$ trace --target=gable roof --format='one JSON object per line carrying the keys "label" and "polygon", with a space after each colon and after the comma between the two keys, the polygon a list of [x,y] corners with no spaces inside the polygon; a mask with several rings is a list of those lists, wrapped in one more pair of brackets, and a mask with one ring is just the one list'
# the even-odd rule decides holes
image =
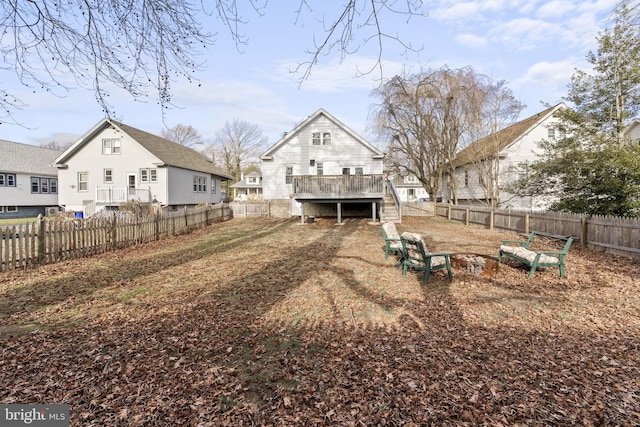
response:
{"label": "gable roof", "polygon": [[15,142],[0,140],[0,170],[7,173],[21,173],[47,175],[57,175],[57,171],[50,166],[52,161],[61,154],[61,151]]}
{"label": "gable roof", "polygon": [[282,146],[290,141],[300,130],[304,128],[320,116],[323,115],[368,149],[372,151],[374,158],[384,158],[384,153],[375,147],[343,123],[323,109],[320,108],[292,130],[284,135],[281,139],[269,148],[261,155],[258,157],[262,160],[271,160],[273,153],[277,151]]}
{"label": "gable roof", "polygon": [[630,138],[629,134],[637,127],[640,126],[640,119],[636,118],[634,118],[628,125],[624,130],[621,135],[626,138]]}
{"label": "gable roof", "polygon": [[560,103],[545,110],[513,124],[499,131],[473,142],[459,152],[455,157],[454,164],[456,167],[468,164],[478,160],[483,160],[500,152],[525,135],[532,129],[538,125],[547,118],[552,115],[559,109],[564,107],[564,103]]}
{"label": "gable roof", "polygon": [[184,169],[213,174],[230,181],[232,177],[221,169],[217,167],[206,157],[202,154],[192,149],[173,142],[161,137],[138,129],[120,122],[105,118],[97,124],[57,158],[54,160],[54,165],[61,168],[65,163],[88,142],[94,138],[98,133],[109,127],[113,127],[120,130],[129,136],[166,165]]}

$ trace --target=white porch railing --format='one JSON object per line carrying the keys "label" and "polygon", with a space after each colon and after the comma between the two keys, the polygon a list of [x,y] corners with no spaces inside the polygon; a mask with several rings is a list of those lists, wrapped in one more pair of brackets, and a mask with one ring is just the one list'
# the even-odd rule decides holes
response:
{"label": "white porch railing", "polygon": [[114,205],[131,200],[139,200],[145,203],[151,202],[151,197],[150,190],[146,189],[121,187],[97,187],[96,190],[95,202],[98,204]]}

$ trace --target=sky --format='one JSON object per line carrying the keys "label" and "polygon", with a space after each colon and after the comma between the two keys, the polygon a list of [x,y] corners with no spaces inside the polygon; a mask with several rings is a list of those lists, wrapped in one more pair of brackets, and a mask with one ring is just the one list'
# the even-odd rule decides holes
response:
{"label": "sky", "polygon": [[[426,15],[411,17],[385,12],[379,16],[383,31],[412,46],[409,50],[392,38],[385,38],[381,51],[375,42],[364,42],[371,32],[366,28],[356,31],[350,53],[343,57],[337,49],[319,57],[308,78],[302,82],[298,65],[310,61],[314,42],[324,35],[321,19],[331,20],[341,9],[342,0],[307,0],[306,4],[314,8],[295,14],[300,2],[269,2],[259,15],[253,9],[242,10],[245,23],[240,27],[248,43],[237,46],[218,19],[209,16],[203,17],[205,29],[215,34],[216,42],[202,53],[203,66],[195,75],[197,83],[177,81],[172,84],[173,107],[162,112],[151,92],[147,102],[134,100],[123,90],[113,90],[109,99],[116,112],[116,119],[145,131],[157,134],[178,124],[192,126],[202,136],[205,143],[211,143],[225,123],[238,119],[257,126],[268,140],[267,146],[274,144],[286,133],[321,107],[376,146],[384,148],[384,141],[378,141],[370,126],[370,110],[376,99],[371,94],[381,81],[405,71],[414,72],[425,69],[472,67],[475,71],[497,80],[505,80],[517,99],[527,105],[520,118],[525,118],[561,101],[575,68],[587,70],[586,54],[597,47],[596,38],[615,4],[615,0],[482,0],[478,1],[424,0]],[[14,118],[22,125],[0,123],[0,139],[35,145],[54,141],[60,144],[74,142],[105,116],[92,91],[79,87],[54,94],[21,86],[14,73],[3,64],[0,68],[0,89],[17,96],[26,104],[25,108],[13,111]],[[380,54],[380,66],[369,73],[363,73],[376,65]]]}

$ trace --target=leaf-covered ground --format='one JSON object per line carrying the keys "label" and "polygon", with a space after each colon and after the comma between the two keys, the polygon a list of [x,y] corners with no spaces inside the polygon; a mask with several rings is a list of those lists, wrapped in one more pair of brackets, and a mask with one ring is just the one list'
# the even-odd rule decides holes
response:
{"label": "leaf-covered ground", "polygon": [[[291,220],[236,219],[175,238],[101,256],[0,275],[0,403],[68,403],[72,425],[187,425],[191,426],[318,425],[362,426],[385,425],[640,425],[640,267],[638,261],[574,248],[569,253],[566,279],[560,279],[556,268],[538,272],[528,281],[526,269],[505,261],[494,278],[484,278],[456,268],[451,284],[442,272],[433,273],[430,284],[424,286],[421,274],[411,272],[404,277],[391,258],[384,260],[380,227],[356,218],[339,227],[327,218],[305,226]],[[514,234],[466,226],[436,218],[410,219],[398,225],[399,231],[421,232],[432,251],[496,254],[501,239],[519,237]]]}

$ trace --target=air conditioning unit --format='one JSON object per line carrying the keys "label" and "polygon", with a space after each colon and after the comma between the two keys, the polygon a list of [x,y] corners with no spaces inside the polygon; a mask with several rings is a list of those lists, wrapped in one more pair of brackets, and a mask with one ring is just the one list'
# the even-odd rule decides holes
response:
{"label": "air conditioning unit", "polygon": [[55,216],[59,212],[59,208],[57,207],[47,207],[46,210],[46,216]]}

